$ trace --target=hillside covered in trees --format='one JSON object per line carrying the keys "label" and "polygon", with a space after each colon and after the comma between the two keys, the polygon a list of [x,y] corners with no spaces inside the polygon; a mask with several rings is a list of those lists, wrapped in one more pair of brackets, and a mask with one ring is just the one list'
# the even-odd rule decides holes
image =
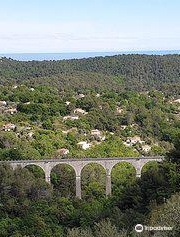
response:
{"label": "hillside covered in trees", "polygon": [[176,93],[179,89],[180,70],[179,66],[180,60],[180,55],[166,55],[162,56],[156,55],[116,55],[118,56],[106,57],[101,57],[85,59],[73,60],[51,61],[47,61],[37,62],[39,61],[22,62],[4,58],[1,59],[0,64],[0,77],[2,82],[6,82],[6,79],[19,81],[19,82],[31,80],[35,83],[45,83],[57,85],[61,89],[94,89],[98,91],[104,89],[119,91],[126,89],[135,90],[139,91],[152,89],[153,88],[162,90],[172,94]]}
{"label": "hillside covered in trees", "polygon": [[[120,55],[111,57],[103,57],[75,60],[22,62],[4,58],[0,59],[0,160],[53,159],[51,158],[65,159],[91,157],[132,157],[158,155],[166,156],[163,163],[150,163],[144,167],[141,178],[136,178],[134,167],[127,163],[117,164],[112,171],[112,197],[105,198],[105,173],[102,167],[94,164],[88,165],[82,170],[82,200],[75,199],[75,174],[71,167],[59,165],[54,168],[51,174],[52,186],[45,182],[43,170],[35,166],[31,166],[14,170],[6,164],[0,164],[0,237],[116,237],[157,236],[180,236],[179,222],[180,162],[180,59],[179,55],[154,56],[140,55]],[[148,226],[165,225],[174,227],[172,232],[143,232],[143,236],[135,234],[134,227],[138,222]]]}

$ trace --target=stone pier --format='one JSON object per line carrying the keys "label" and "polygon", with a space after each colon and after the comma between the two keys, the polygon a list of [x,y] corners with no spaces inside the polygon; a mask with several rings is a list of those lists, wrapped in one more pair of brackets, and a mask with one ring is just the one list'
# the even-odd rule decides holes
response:
{"label": "stone pier", "polygon": [[76,197],[81,199],[81,176],[76,176]]}

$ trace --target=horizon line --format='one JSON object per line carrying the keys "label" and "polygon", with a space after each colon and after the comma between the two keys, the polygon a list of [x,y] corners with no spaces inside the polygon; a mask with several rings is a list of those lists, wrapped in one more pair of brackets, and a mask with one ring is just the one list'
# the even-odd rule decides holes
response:
{"label": "horizon line", "polygon": [[7,54],[69,54],[86,53],[121,53],[125,52],[126,53],[131,52],[129,53],[135,52],[133,53],[140,52],[160,52],[167,51],[165,52],[172,51],[180,51],[180,49],[161,49],[155,50],[157,49],[153,49],[151,50],[125,50],[109,51],[74,51],[58,52],[0,52],[0,55]]}

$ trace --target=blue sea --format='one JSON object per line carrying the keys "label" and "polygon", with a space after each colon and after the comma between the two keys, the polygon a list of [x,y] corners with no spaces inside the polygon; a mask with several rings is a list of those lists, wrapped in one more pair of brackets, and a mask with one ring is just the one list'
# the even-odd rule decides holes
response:
{"label": "blue sea", "polygon": [[0,57],[5,57],[10,58],[15,60],[24,61],[31,61],[35,60],[39,61],[48,60],[60,60],[77,59],[93,57],[102,56],[102,57],[109,56],[117,55],[122,54],[138,54],[157,55],[176,54],[180,54],[180,50],[166,50],[162,51],[131,51],[111,52],[87,52],[67,53],[15,53],[1,54],[0,52]]}

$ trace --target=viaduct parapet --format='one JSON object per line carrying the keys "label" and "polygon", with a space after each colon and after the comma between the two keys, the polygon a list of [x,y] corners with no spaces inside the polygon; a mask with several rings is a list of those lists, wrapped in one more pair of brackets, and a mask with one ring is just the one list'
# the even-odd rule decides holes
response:
{"label": "viaduct parapet", "polygon": [[22,167],[23,168],[30,165],[34,165],[39,166],[43,170],[45,174],[45,178],[46,182],[51,183],[51,181],[50,177],[52,169],[57,165],[62,164],[70,165],[74,170],[76,175],[76,197],[81,198],[81,174],[82,170],[86,165],[94,163],[100,165],[105,169],[106,173],[106,196],[111,195],[111,172],[114,166],[119,163],[124,162],[126,162],[134,166],[136,171],[136,177],[141,177],[141,173],[143,166],[149,162],[153,161],[160,162],[162,161],[164,157],[160,156],[156,157],[140,157],[134,158],[130,157],[124,158],[94,158],[72,159],[58,159],[36,160],[26,160],[4,161],[0,161],[0,163],[7,163],[11,165],[14,170],[18,167]]}

